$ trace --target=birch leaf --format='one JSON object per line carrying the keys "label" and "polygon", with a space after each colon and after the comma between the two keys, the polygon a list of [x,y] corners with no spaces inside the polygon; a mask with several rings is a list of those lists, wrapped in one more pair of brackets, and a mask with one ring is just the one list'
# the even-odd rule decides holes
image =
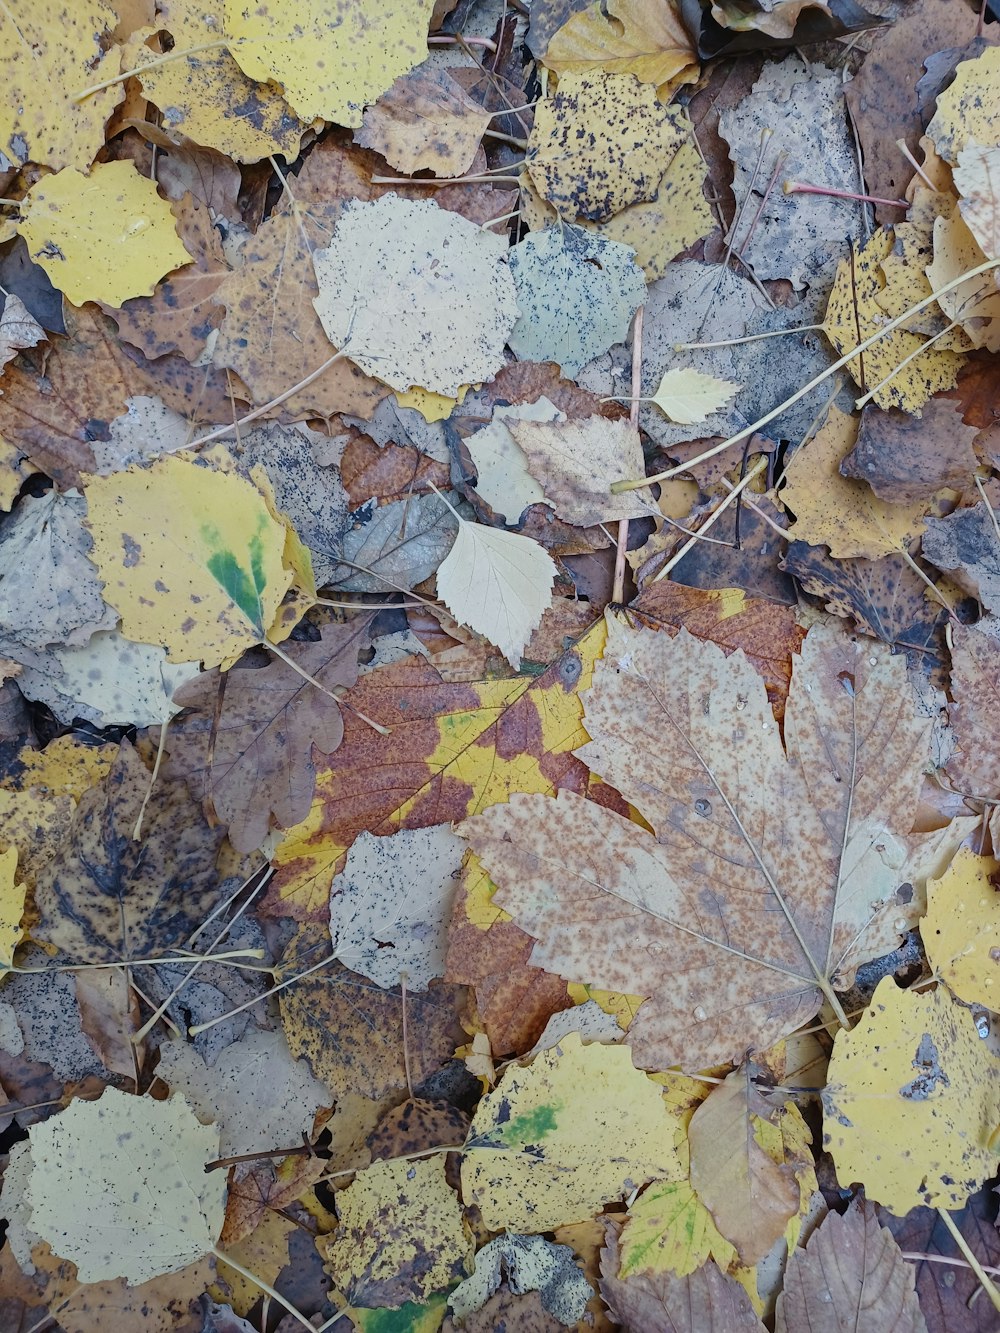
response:
{"label": "birch leaf", "polygon": [[455,545],[437,570],[437,592],[456,619],[494,643],[517,670],[520,666],[521,653],[551,602],[556,566],[546,550],[530,538],[460,519]]}
{"label": "birch leaf", "polygon": [[882,644],[853,643],[831,623],[813,627],[795,664],[784,722],[784,749],[761,680],[739,650],[730,656],[682,631],[674,638],[610,621],[608,649],[586,700],[585,727],[593,739],[576,754],[642,812],[656,834],[573,794],[515,797],[459,825],[498,887],[493,901],[536,939],[530,962],[571,980],[649,996],[629,1030],[637,1062],[660,1069],[682,1060],[699,1068],[768,1046],[817,1012],[823,994],[846,985],[857,965],[892,949],[917,913],[897,900],[895,890],[915,875],[907,835],[916,809],[929,724],[917,716],[903,661]]}
{"label": "birch leaf", "polygon": [[742,386],[703,373],[689,367],[683,368],[675,367],[665,373],[652,400],[672,422],[683,425],[700,423],[729,404]]}

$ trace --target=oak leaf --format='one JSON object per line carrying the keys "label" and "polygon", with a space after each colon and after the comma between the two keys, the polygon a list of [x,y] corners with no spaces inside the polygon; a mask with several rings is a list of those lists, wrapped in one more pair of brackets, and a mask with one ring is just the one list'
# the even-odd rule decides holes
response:
{"label": "oak leaf", "polygon": [[531,961],[564,977],[650,996],[629,1031],[637,1061],[659,1069],[683,1059],[699,1068],[772,1043],[808,1019],[860,963],[892,949],[915,914],[895,899],[913,854],[906,840],[917,805],[930,726],[917,713],[903,664],[880,645],[852,643],[831,624],[816,626],[807,636],[795,669],[784,721],[784,750],[761,682],[740,652],[727,657],[682,630],[675,639],[609,622],[609,646],[587,699],[585,725],[593,739],[576,754],[642,812],[657,835],[566,791],[557,798],[518,795],[459,826],[498,885],[495,901],[538,940]]}

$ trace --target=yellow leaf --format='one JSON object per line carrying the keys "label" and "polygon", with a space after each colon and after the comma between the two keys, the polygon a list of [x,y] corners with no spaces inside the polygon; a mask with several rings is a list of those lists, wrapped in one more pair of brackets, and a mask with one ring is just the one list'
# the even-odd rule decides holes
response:
{"label": "yellow leaf", "polygon": [[154,181],[140,175],[131,161],[96,163],[88,177],[70,167],[40,180],[31,188],[22,207],[23,217],[18,229],[26,241],[32,259],[42,267],[53,283],[75,306],[98,300],[116,308],[132,297],[152,295],[157,282],[167,273],[192,261],[176,232],[175,219],[167,201],[160,198]]}
{"label": "yellow leaf", "polygon": [[287,101],[304,121],[320,118],[354,128],[361,126],[363,107],[376,101],[396,79],[427,58],[426,41],[434,0],[391,0],[375,5],[331,5],[328,0],[225,0],[225,33],[233,39],[229,49],[249,78],[281,85]]}
{"label": "yellow leaf", "polygon": [[266,638],[293,575],[282,562],[287,528],[273,517],[261,492],[238,475],[226,475],[169,455],[150,466],[90,479],[87,486],[88,522],[95,543],[92,557],[105,581],[105,597],[121,615],[123,632],[137,641],[163,645],[171,661],[201,660],[209,667]]}
{"label": "yellow leaf", "polygon": [[[872,389],[887,381],[874,395],[875,404],[886,409],[896,407],[915,413],[936,393],[953,386],[965,358],[951,351],[940,351],[936,346],[923,351],[924,338],[899,328],[880,338],[867,351],[847,364],[851,375],[862,389]],[[878,297],[886,284],[880,266],[894,248],[891,231],[876,232],[864,246],[855,245],[853,263],[847,259],[839,264],[824,320],[824,331],[841,355],[877,332],[886,322]],[[913,304],[927,293],[918,288],[913,295]],[[898,371],[902,363],[914,353],[914,358]]]}
{"label": "yellow leaf", "polygon": [[633,74],[643,82],[656,85],[659,97],[665,102],[679,84],[696,80],[698,73],[697,57],[686,29],[674,7],[657,0],[607,0],[606,4],[597,3],[570,18],[551,38],[544,59],[544,64],[560,75],[601,69],[607,72]]}
{"label": "yellow leaf", "polygon": [[102,782],[107,775],[118,753],[118,745],[109,743],[98,746],[83,744],[70,733],[50,741],[42,752],[25,746],[17,756],[16,783],[6,779],[2,785],[11,790],[24,791],[31,787],[37,787],[54,796],[68,795],[78,801],[86,791]]}
{"label": "yellow leaf", "polygon": [[465,1275],[473,1254],[472,1236],[464,1222],[461,1205],[446,1181],[443,1156],[412,1162],[401,1159],[377,1162],[357,1174],[353,1183],[337,1195],[339,1225],[335,1233],[317,1242],[335,1284],[352,1305],[373,1309],[419,1302]]}
{"label": "yellow leaf", "polygon": [[463,402],[470,386],[462,385],[455,397],[435,393],[419,386],[414,386],[406,391],[396,391],[394,395],[399,406],[413,409],[419,412],[428,423],[447,419],[456,405]]}
{"label": "yellow leaf", "polygon": [[[966,336],[975,348],[984,348],[992,352],[1000,351],[1000,296],[994,272],[987,272],[967,280],[938,298],[938,303],[946,316],[960,325]],[[934,257],[926,272],[933,289],[937,290],[985,262],[986,257],[961,214],[955,212],[950,218],[940,217],[935,221],[933,235]]]}
{"label": "yellow leaf", "polygon": [[854,1029],[837,1033],[824,1096],[824,1146],[832,1153],[841,1183],[863,1182],[868,1196],[901,1216],[919,1206],[960,1209],[972,1191],[997,1168],[991,1137],[1000,1124],[1000,1059],[993,1048],[979,1038],[972,1014],[941,986],[924,993],[899,988],[891,975],[880,982],[862,1019]]}
{"label": "yellow leaf", "polygon": [[730,403],[742,386],[719,379],[691,368],[674,367],[664,374],[652,400],[670,420],[683,425],[700,423]]}
{"label": "yellow leaf", "polygon": [[842,476],[839,464],[854,449],[860,421],[831,406],[827,420],[813,438],[796,451],[786,469],[786,484],[779,497],[796,518],[789,531],[791,539],[827,546],[835,559],[863,557],[871,560],[898,550],[924,530],[923,515],[927,507],[924,501],[896,506],[878,498],[867,483]]}
{"label": "yellow leaf", "polygon": [[[622,1030],[627,1031],[645,997],[620,992],[608,991],[589,985],[578,983],[570,983],[567,988],[570,997],[576,1006],[593,1000],[604,1012],[615,1018]],[[494,907],[493,912],[501,919],[512,919],[498,907]]]}
{"label": "yellow leaf", "polygon": [[41,870],[55,855],[69,831],[76,806],[75,800],[69,795],[55,795],[40,787],[31,787],[20,793],[0,789],[0,846],[7,850],[15,846],[19,851],[19,872],[29,888],[33,888]]}
{"label": "yellow leaf", "polygon": [[565,1037],[557,1048],[540,1053],[529,1067],[509,1066],[496,1090],[482,1099],[470,1129],[462,1165],[463,1198],[479,1205],[487,1228],[535,1233],[591,1217],[610,1201],[621,1198],[650,1179],[678,1171],[669,1115],[657,1085],[633,1066],[629,1047],[597,1043],[585,1046],[575,1032]]}
{"label": "yellow leaf", "polygon": [[5,91],[0,108],[0,148],[9,159],[21,165],[31,162],[57,169],[71,166],[85,171],[104,143],[106,122],[125,93],[120,85],[78,100],[77,92],[118,72],[118,64],[110,38],[119,18],[103,0],[74,0],[71,6],[63,0],[6,0],[0,8],[0,73]]}
{"label": "yellow leaf", "polygon": [[1000,78],[1000,47],[988,46],[972,59],[963,61],[957,65],[952,83],[938,96],[936,111],[927,131],[939,154],[949,162],[956,163],[961,151],[972,141],[984,147],[1000,146],[1000,103],[995,95]]}
{"label": "yellow leaf", "polygon": [[954,183],[961,197],[959,205],[962,216],[985,255],[991,258],[1000,258],[1000,146],[985,148],[972,142],[959,155],[959,164],[954,171]]}
{"label": "yellow leaf", "polygon": [[458,621],[478,632],[499,648],[516,669],[520,669],[521,653],[551,602],[556,566],[544,547],[530,538],[459,518],[459,527],[454,546],[437,570],[437,593]]}
{"label": "yellow leaf", "polygon": [[23,937],[21,922],[24,910],[27,885],[17,880],[18,850],[12,846],[0,854],[0,976],[12,967],[15,949]]}
{"label": "yellow leaf", "polygon": [[1000,898],[994,885],[1000,866],[1000,861],[988,856],[978,856],[969,848],[961,847],[943,876],[928,883],[928,911],[919,926],[928,958],[936,974],[958,998],[969,1004],[980,1004],[991,1010],[998,1009],[1000,988]]}
{"label": "yellow leaf", "polygon": [[663,161],[676,151],[683,139],[676,119],[657,100],[654,89],[631,74],[608,74],[599,70],[589,73],[564,75],[554,96],[538,102],[526,159],[527,169],[537,190],[567,222],[579,217],[602,221],[634,203],[654,199],[663,171]]}
{"label": "yellow leaf", "polygon": [[299,154],[300,142],[309,125],[297,118],[277,88],[248,78],[227,49],[204,50],[169,61],[143,72],[143,66],[161,57],[144,43],[154,33],[166,30],[173,40],[173,52],[180,53],[219,39],[223,24],[223,0],[170,0],[165,13],[158,14],[155,27],[145,28],[133,35],[126,59],[138,78],[144,94],[163,114],[163,127],[182,134],[199,144],[216,149],[239,162],[253,163],[271,155],[281,155],[291,163]]}

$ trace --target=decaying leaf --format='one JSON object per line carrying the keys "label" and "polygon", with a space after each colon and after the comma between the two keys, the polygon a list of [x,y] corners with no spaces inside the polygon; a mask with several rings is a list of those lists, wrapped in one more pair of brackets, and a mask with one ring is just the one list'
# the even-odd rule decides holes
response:
{"label": "decaying leaf", "polygon": [[[659,1069],[681,1059],[703,1066],[773,1042],[815,1013],[822,994],[849,978],[859,963],[894,948],[913,911],[897,901],[895,889],[907,881],[908,833],[915,810],[929,728],[917,715],[902,662],[879,645],[852,643],[828,624],[812,628],[796,664],[784,722],[784,753],[761,681],[739,652],[728,657],[682,630],[676,639],[609,621],[609,646],[586,703],[586,728],[593,739],[577,753],[640,810],[656,830],[657,840],[612,812],[563,792],[558,800],[520,795],[460,825],[497,884],[496,901],[538,940],[531,961],[568,978],[650,996],[629,1031],[637,1061]],[[794,810],[793,835],[779,813]]]}
{"label": "decaying leaf", "polygon": [[490,125],[492,115],[471,98],[446,69],[419,66],[401,77],[375,103],[365,110],[360,129],[355,132],[354,142],[379,153],[398,171],[409,174],[428,169],[438,176],[460,176],[471,168],[485,129]]}
{"label": "decaying leaf", "polygon": [[468,437],[464,442],[477,470],[476,491],[506,523],[516,524],[526,506],[546,500],[545,491],[530,473],[526,457],[510,428],[511,424],[524,421],[533,422],[564,421],[566,416],[544,396],[535,402],[495,408],[491,422]]}
{"label": "decaying leaf", "polygon": [[890,975],[880,982],[865,1014],[852,1031],[838,1032],[824,1092],[824,1147],[832,1154],[840,1181],[864,1181],[868,1197],[901,1214],[920,1205],[958,1209],[993,1168],[992,1136],[1000,1122],[1000,1058],[992,1044],[981,1041],[970,1009],[954,1001],[943,986],[925,993],[901,989]]}
{"label": "decaying leaf", "polygon": [[567,1245],[558,1245],[539,1236],[504,1234],[489,1242],[478,1251],[475,1261],[475,1274],[461,1282],[449,1296],[448,1303],[456,1319],[463,1322],[476,1311],[482,1309],[505,1277],[510,1290],[517,1294],[538,1290],[544,1308],[557,1318],[561,1325],[570,1327],[583,1318],[587,1304],[593,1294],[589,1283],[575,1263],[573,1252]]}
{"label": "decaying leaf", "polygon": [[952,164],[959,161],[961,152],[971,141],[984,147],[1000,146],[1000,114],[990,91],[1000,74],[1000,47],[986,46],[973,57],[958,64],[953,82],[938,96],[935,115],[928,126],[927,132],[940,155]]}
{"label": "decaying leaf", "polygon": [[[583,1220],[644,1182],[668,1171],[675,1159],[667,1111],[656,1085],[634,1068],[629,1047],[599,1044],[584,1045],[577,1034],[570,1034],[554,1050],[542,1052],[527,1069],[512,1064],[495,1090],[482,1099],[472,1123],[462,1162],[463,1197],[479,1205],[487,1228],[538,1233],[564,1222]],[[609,1135],[613,1136],[617,1151],[612,1159],[603,1149]]]}
{"label": "decaying leaf", "polygon": [[503,364],[502,348],[518,315],[513,283],[507,267],[505,239],[427,201],[410,201],[391,194],[368,204],[356,202],[345,207],[328,247],[313,256],[320,292],[314,303],[328,338],[360,367],[400,391],[416,386],[456,397],[463,385],[490,378]]}
{"label": "decaying leaf", "polygon": [[212,1250],[224,1222],[225,1173],[204,1171],[204,1163],[217,1156],[218,1134],[212,1126],[202,1126],[181,1096],[165,1101],[134,1097],[107,1087],[98,1102],[74,1101],[67,1109],[30,1129],[31,1171],[25,1192],[32,1230],[49,1242],[56,1254],[75,1263],[82,1282],[122,1277],[134,1284],[183,1268]]}

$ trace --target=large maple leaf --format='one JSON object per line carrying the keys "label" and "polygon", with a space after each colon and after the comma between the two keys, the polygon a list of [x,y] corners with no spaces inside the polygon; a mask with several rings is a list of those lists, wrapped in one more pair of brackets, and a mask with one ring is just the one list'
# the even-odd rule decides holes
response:
{"label": "large maple leaf", "polygon": [[642,812],[656,836],[607,809],[564,790],[557,798],[519,794],[460,825],[498,886],[494,900],[537,940],[531,962],[571,980],[648,996],[630,1031],[637,1063],[662,1069],[680,1060],[699,1069],[768,1045],[814,1015],[861,963],[894,948],[919,895],[895,890],[921,875],[927,844],[908,837],[917,803],[930,723],[917,716],[903,660],[882,645],[854,642],[834,625],[813,627],[796,662],[781,738],[761,680],[740,651],[726,658],[718,647],[681,631],[676,638],[611,622],[609,646],[585,700],[585,728],[593,739],[575,753]]}

